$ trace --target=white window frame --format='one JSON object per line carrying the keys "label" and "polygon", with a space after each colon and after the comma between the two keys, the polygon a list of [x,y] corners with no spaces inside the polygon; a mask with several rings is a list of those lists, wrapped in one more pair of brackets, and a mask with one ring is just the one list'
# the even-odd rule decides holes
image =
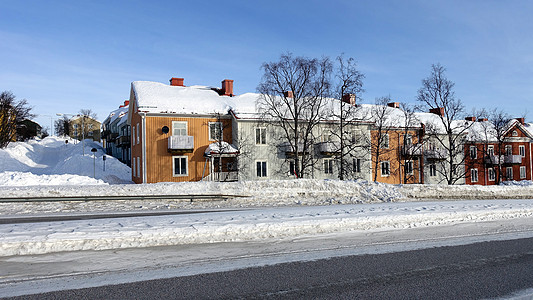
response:
{"label": "white window frame", "polygon": [[361,171],[361,159],[359,158],[353,158],[352,167],[353,165],[353,172],[356,173],[360,173]]}
{"label": "white window frame", "polygon": [[470,146],[470,158],[473,159],[477,159],[477,146]]}
{"label": "white window frame", "polygon": [[519,145],[519,155],[521,155],[521,157],[525,157],[525,146],[523,145]]}
{"label": "white window frame", "polygon": [[333,174],[333,159],[331,158],[324,158],[323,161],[324,170],[324,174]]}
{"label": "white window frame", "polygon": [[[255,163],[255,176],[258,178],[268,178],[268,161],[266,160],[256,160]],[[260,168],[258,168],[258,163],[260,164]],[[259,173],[258,175],[258,171],[260,171]]]}
{"label": "white window frame", "polygon": [[488,171],[488,181],[495,181],[496,179],[496,173],[494,168],[489,168]]}
{"label": "white window frame", "polygon": [[[411,175],[413,174],[414,170],[414,164],[412,160],[407,160],[409,161],[405,161],[404,170],[406,174]],[[409,168],[407,167],[410,166]]]}
{"label": "white window frame", "polygon": [[136,169],[137,177],[141,177],[140,174],[140,157],[137,157]]}
{"label": "white window frame", "polygon": [[255,144],[260,146],[265,145],[267,144],[266,127],[255,127]]}
{"label": "white window frame", "polygon": [[131,134],[132,132],[131,137],[132,145],[135,145],[135,126],[131,126]]}
{"label": "white window frame", "polygon": [[[186,121],[172,121],[172,133],[171,131],[172,136],[187,136],[188,134],[188,122]],[[185,128],[178,128],[178,124],[179,125],[184,125]],[[176,130],[177,131],[179,130],[178,134],[176,134]],[[183,134],[183,129],[184,131],[185,134]],[[183,127],[184,126],[179,126],[179,127]]]}
{"label": "white window frame", "polygon": [[219,124],[220,134],[220,141],[224,140],[223,139],[223,123],[221,122],[210,122],[209,121],[208,126],[209,141],[219,141],[217,138],[212,136],[212,134],[215,134],[216,136],[216,128],[218,127],[213,127],[215,128],[215,132],[213,133],[211,129],[213,124],[214,125]]}
{"label": "white window frame", "polygon": [[478,182],[479,181],[478,170],[477,168],[474,168],[470,170],[471,176],[471,182],[474,183]]}
{"label": "white window frame", "polygon": [[435,163],[431,163],[430,165],[429,163],[429,176],[433,177],[437,175],[437,167]]}
{"label": "white window frame", "polygon": [[139,123],[137,123],[136,126],[136,138],[137,144],[140,144],[139,131]]}
{"label": "white window frame", "polygon": [[[173,177],[185,177],[189,175],[188,160],[188,156],[172,156],[172,173]],[[179,159],[181,162],[184,158],[185,164],[185,174],[182,173],[176,174],[176,159]]]}
{"label": "white window frame", "polygon": [[506,167],[506,179],[507,181],[512,180],[514,179],[513,168],[514,167]]}
{"label": "white window frame", "polygon": [[412,139],[412,135],[410,134],[405,134],[404,137],[404,145],[411,145],[413,144]]}
{"label": "white window frame", "polygon": [[526,177],[526,167],[524,166],[520,166],[520,179],[525,179]]}
{"label": "white window frame", "polygon": [[487,154],[490,156],[494,156],[494,145],[488,145],[487,150]]}
{"label": "white window frame", "polygon": [[512,145],[505,145],[505,155],[512,155],[513,147]]}
{"label": "white window frame", "polygon": [[131,165],[133,176],[133,177],[137,177],[136,174],[136,167],[135,158],[133,158],[132,163],[132,167]]}
{"label": "white window frame", "polygon": [[[380,169],[381,177],[386,177],[390,176],[391,171],[390,168],[390,162],[388,161],[382,161],[380,164]],[[384,175],[383,169],[384,171],[384,165],[387,165],[387,169],[386,167],[387,172]]]}
{"label": "white window frame", "polygon": [[390,144],[389,134],[384,134],[382,138],[382,139],[381,143],[380,148],[384,149],[388,149],[390,146],[389,142]]}

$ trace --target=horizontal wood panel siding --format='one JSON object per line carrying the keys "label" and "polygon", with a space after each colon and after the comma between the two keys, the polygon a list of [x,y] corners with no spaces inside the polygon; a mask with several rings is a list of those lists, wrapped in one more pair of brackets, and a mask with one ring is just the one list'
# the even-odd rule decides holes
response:
{"label": "horizontal wood panel siding", "polygon": [[[209,122],[216,122],[217,118],[185,118],[152,116],[146,118],[147,136],[147,147],[146,151],[147,159],[147,183],[166,182],[198,181],[202,179],[202,174],[206,177],[209,173],[209,165],[206,166],[206,158],[203,156],[209,144],[215,142],[209,140]],[[172,134],[172,121],[187,121],[187,135],[194,136],[194,149],[192,153],[168,153],[168,139]],[[173,167],[172,156],[188,156],[188,176],[173,177]],[[225,142],[232,143],[231,120],[222,120],[224,129],[223,132]],[[162,126],[168,126],[170,132],[166,134],[162,132]]]}

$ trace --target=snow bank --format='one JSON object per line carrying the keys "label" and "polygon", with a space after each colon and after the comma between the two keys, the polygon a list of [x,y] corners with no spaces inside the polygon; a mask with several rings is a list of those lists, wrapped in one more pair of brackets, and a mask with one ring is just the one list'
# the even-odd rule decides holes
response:
{"label": "snow bank", "polygon": [[[112,156],[106,156],[105,171],[103,170],[104,166],[103,156],[105,152],[100,143],[89,140],[81,142],[67,138],[61,138],[53,136],[43,139],[31,140],[27,142],[14,142],[4,149],[0,149],[0,185],[5,186],[63,185],[72,185],[76,184],[83,185],[127,183],[131,183],[131,169]],[[92,148],[98,149],[95,153],[90,152]]]}
{"label": "snow bank", "polygon": [[410,228],[496,220],[533,217],[533,200],[491,201],[468,201],[424,203],[386,203],[382,204],[306,207],[292,207],[196,214],[153,217],[143,217],[25,224],[7,225],[0,225],[0,256],[29,255],[63,251],[96,250],[190,244],[247,241],[288,238],[309,235],[343,232]]}

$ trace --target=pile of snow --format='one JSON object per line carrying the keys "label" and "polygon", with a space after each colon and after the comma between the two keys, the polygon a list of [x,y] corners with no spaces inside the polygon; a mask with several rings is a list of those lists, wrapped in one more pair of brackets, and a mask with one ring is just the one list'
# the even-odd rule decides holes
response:
{"label": "pile of snow", "polygon": [[390,203],[359,205],[272,208],[265,209],[151,217],[142,217],[56,222],[13,224],[0,225],[0,256],[29,255],[63,251],[96,250],[173,245],[247,241],[288,238],[353,231],[368,231],[398,229],[458,224],[462,223],[529,218],[533,217],[533,200],[486,200],[484,201],[470,201],[419,203]]}
{"label": "pile of snow", "polygon": [[[82,142],[66,138],[53,136],[42,139],[31,140],[27,142],[12,142],[4,149],[0,149],[0,185],[5,186],[63,185],[85,185],[127,183],[131,183],[131,169],[112,156],[106,156],[105,171],[103,170],[104,166],[103,156],[105,152],[100,143],[88,139]],[[95,153],[91,152],[92,147],[96,149]]]}

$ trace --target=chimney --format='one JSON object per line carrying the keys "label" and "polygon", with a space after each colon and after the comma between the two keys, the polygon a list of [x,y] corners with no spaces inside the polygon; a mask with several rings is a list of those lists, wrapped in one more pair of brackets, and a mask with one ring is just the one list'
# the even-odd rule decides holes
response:
{"label": "chimney", "polygon": [[289,98],[294,98],[293,92],[291,91],[285,91],[284,93],[284,97]]}
{"label": "chimney", "polygon": [[478,118],[478,122],[485,122],[489,120],[486,118]]}
{"label": "chimney", "polygon": [[465,120],[468,121],[475,122],[476,121],[476,117],[466,117]]}
{"label": "chimney", "polygon": [[173,86],[184,86],[184,78],[178,78],[172,77],[170,80],[170,85]]}
{"label": "chimney", "polygon": [[342,101],[346,103],[350,104],[354,106],[356,105],[356,95],[354,94],[344,94],[342,98]]}
{"label": "chimney", "polygon": [[125,107],[129,105],[129,100],[125,100],[123,105],[120,105],[119,108],[121,108]]}
{"label": "chimney", "polygon": [[520,121],[520,124],[524,125],[525,123],[525,119],[523,118],[515,118],[519,123]]}
{"label": "chimney", "polygon": [[386,104],[388,105],[386,106],[394,108],[399,108],[399,102],[391,102]]}
{"label": "chimney", "polygon": [[429,110],[429,112],[440,116],[444,116],[444,108],[442,107],[436,107],[438,108],[433,108]]}
{"label": "chimney", "polygon": [[227,96],[231,96],[230,97],[234,95],[233,92],[233,80],[227,79],[226,79],[222,81],[221,95]]}

